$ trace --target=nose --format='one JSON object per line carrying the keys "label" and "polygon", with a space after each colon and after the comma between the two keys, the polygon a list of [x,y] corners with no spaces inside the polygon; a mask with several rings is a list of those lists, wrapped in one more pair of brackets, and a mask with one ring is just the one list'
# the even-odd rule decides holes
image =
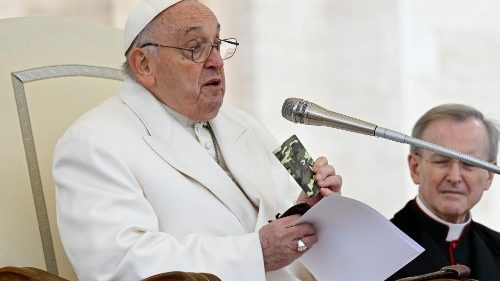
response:
{"label": "nose", "polygon": [[461,169],[460,164],[458,161],[453,161],[451,164],[451,165],[448,170],[447,176],[447,180],[452,183],[459,183],[462,179],[462,173]]}
{"label": "nose", "polygon": [[209,68],[210,67],[221,68],[224,64],[224,62],[222,58],[220,53],[215,46],[212,46],[211,52],[208,58],[205,62],[205,67]]}

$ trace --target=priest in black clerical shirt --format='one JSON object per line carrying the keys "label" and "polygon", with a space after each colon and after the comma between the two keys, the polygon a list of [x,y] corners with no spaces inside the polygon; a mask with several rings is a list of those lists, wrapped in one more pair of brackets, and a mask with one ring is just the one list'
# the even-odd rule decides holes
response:
{"label": "priest in black clerical shirt", "polygon": [[[413,182],[418,185],[418,195],[396,214],[391,221],[398,227],[426,249],[423,253],[392,276],[387,280],[396,280],[403,277],[414,276],[436,271],[447,265],[460,264],[468,266],[471,270],[469,277],[481,281],[500,281],[500,233],[488,228],[473,220],[470,211],[479,201],[484,192],[490,188],[493,178],[493,173],[475,167],[416,147],[411,147],[408,162]],[[413,129],[412,136],[462,152],[495,164],[498,150],[499,130],[492,121],[485,119],[481,112],[471,107],[457,104],[445,104],[431,109],[418,120]]]}

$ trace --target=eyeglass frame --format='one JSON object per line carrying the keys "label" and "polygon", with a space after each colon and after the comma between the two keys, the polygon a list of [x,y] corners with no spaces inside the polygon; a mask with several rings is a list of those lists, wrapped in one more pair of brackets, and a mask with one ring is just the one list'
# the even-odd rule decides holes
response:
{"label": "eyeglass frame", "polygon": [[[455,163],[457,164],[461,174],[463,175],[470,176],[482,170],[482,169],[474,165],[446,156],[434,153],[430,155],[430,159],[424,156],[420,153],[411,153],[415,156],[427,162],[434,167],[442,172],[449,172]],[[438,159],[434,159],[437,155]]]}
{"label": "eyeglass frame", "polygon": [[[208,41],[204,42],[200,42],[196,41],[197,43],[196,47],[189,48],[164,45],[157,43],[151,43],[153,42],[146,43],[141,45],[140,48],[143,48],[149,46],[162,47],[176,49],[180,50],[189,51],[191,52],[191,58],[194,63],[203,63],[207,61],[211,54],[214,48],[218,48],[219,53],[220,51],[220,46],[222,42],[225,42],[230,44],[235,45],[235,49],[231,56],[226,58],[221,58],[224,60],[228,59],[232,57],[236,51],[239,44],[236,38],[227,38],[223,39],[217,39],[218,41],[219,42],[215,43]],[[211,45],[209,53],[203,61],[198,61],[198,62],[194,60],[194,53],[198,47],[205,43],[210,43]],[[234,42],[227,40],[232,40],[230,39],[234,39]]]}

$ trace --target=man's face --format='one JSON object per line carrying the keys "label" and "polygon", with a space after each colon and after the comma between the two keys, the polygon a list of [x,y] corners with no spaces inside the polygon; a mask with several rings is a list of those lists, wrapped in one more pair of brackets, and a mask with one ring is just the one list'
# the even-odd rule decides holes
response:
{"label": "man's face", "polygon": [[[195,121],[205,121],[213,119],[217,114],[222,104],[225,90],[225,81],[223,65],[223,61],[218,51],[214,48],[205,63],[194,63],[191,56],[192,52],[169,48],[158,48],[158,56],[153,55],[150,64],[151,69],[155,76],[156,83],[150,90],[158,99],[176,111]],[[153,30],[155,43],[185,48],[191,48],[202,42],[215,42],[219,38],[220,26],[214,14],[204,5],[196,1],[189,0],[180,2],[159,15]]]}
{"label": "man's face", "polygon": [[[418,155],[409,155],[408,159],[412,178],[415,184],[419,184],[419,194],[424,204],[440,218],[453,223],[460,223],[466,220],[470,210],[480,199],[484,191],[490,187],[493,177],[492,173],[452,159],[422,149]],[[474,156],[483,160],[487,160],[488,138],[486,128],[480,121],[473,119],[461,122],[450,119],[441,119],[430,122],[421,139]]]}

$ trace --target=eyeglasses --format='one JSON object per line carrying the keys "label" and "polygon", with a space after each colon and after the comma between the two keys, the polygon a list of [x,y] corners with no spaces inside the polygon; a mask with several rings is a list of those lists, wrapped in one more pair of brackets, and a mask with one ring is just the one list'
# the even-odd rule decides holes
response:
{"label": "eyeglasses", "polygon": [[229,38],[225,39],[217,39],[218,41],[214,43],[210,42],[198,42],[195,46],[190,48],[186,48],[171,46],[163,45],[156,43],[149,43],[143,44],[140,48],[148,46],[152,46],[170,48],[187,51],[191,51],[191,58],[193,62],[198,63],[202,63],[207,61],[212,52],[214,48],[218,51],[224,61],[225,60],[231,58],[235,53],[239,44],[235,38]]}

